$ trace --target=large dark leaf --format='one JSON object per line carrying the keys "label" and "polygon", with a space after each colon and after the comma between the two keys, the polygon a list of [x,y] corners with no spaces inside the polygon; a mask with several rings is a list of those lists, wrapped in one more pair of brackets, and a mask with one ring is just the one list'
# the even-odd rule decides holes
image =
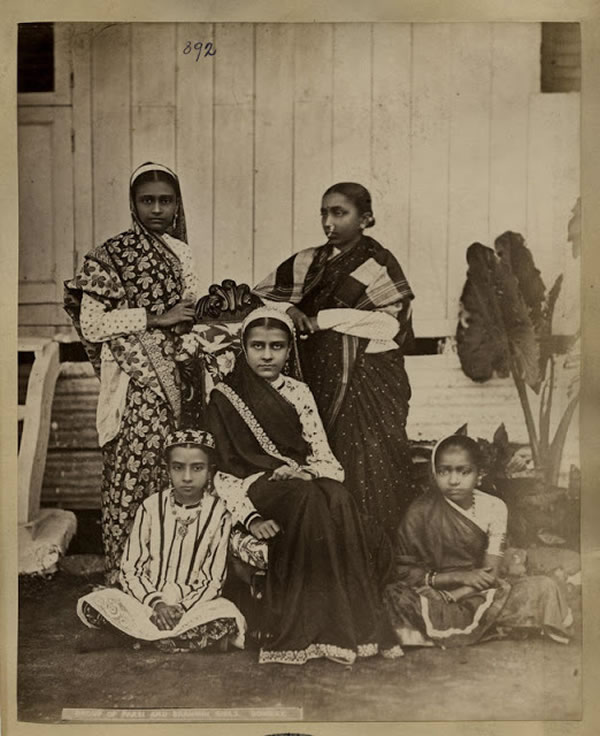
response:
{"label": "large dark leaf", "polygon": [[479,243],[474,243],[467,250],[468,269],[466,282],[461,297],[459,323],[457,329],[457,342],[458,354],[463,371],[474,381],[485,381],[490,379],[495,372],[502,376],[509,376],[509,352],[502,318],[502,314],[495,288],[495,270],[497,261],[493,250]]}
{"label": "large dark leaf", "polygon": [[495,248],[501,262],[509,268],[516,277],[521,295],[528,310],[535,329],[539,327],[545,300],[546,289],[539,270],[535,266],[532,254],[526,246],[522,235],[511,231],[507,231],[495,239]]}
{"label": "large dark leaf", "polygon": [[468,269],[466,282],[462,292],[460,319],[457,331],[457,345],[459,357],[464,373],[476,381],[487,381],[495,372],[501,376],[507,376],[511,367],[525,383],[538,392],[540,383],[539,348],[530,315],[530,310],[521,294],[519,281],[508,264],[496,257],[494,251],[479,243],[474,243],[467,250]]}

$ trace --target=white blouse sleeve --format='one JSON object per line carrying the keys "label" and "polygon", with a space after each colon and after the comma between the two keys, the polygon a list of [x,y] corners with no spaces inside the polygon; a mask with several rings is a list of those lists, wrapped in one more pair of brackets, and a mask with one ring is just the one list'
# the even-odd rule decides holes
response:
{"label": "white blouse sleeve", "polygon": [[304,386],[300,395],[302,400],[297,407],[302,428],[302,437],[310,446],[310,452],[307,457],[306,464],[302,469],[307,471],[316,478],[329,478],[343,483],[344,477],[343,468],[332,452],[313,396],[308,386]]}
{"label": "white blouse sleeve", "polygon": [[488,541],[487,554],[502,556],[504,553],[506,538],[508,512],[506,504],[500,499],[491,496],[490,511],[490,519],[488,523]]}
{"label": "white blouse sleeve", "polygon": [[262,518],[246,494],[248,490],[254,481],[260,477],[263,473],[257,473],[245,478],[241,478],[218,471],[214,477],[214,485],[215,491],[224,503],[231,516],[233,524],[239,523],[243,525],[248,529],[251,523],[256,519]]}
{"label": "white blouse sleeve", "polygon": [[373,311],[348,308],[321,309],[317,315],[317,322],[320,329],[329,329],[346,334],[362,338],[379,341],[386,341],[393,340],[399,330],[399,323],[392,315],[382,311]]}
{"label": "white blouse sleeve", "polygon": [[103,342],[117,335],[130,334],[142,332],[147,328],[147,320],[146,311],[143,307],[137,308],[114,309],[109,310],[100,302],[88,294],[84,293],[82,298],[80,319],[82,333],[85,339],[95,343]]}

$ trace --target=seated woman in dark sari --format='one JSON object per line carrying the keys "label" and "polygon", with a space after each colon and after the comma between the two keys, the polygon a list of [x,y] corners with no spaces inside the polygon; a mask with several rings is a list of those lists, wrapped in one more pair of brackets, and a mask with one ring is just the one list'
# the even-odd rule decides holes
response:
{"label": "seated woman in dark sari", "polygon": [[418,645],[448,647],[465,646],[486,639],[516,634],[540,633],[562,643],[568,643],[572,617],[566,601],[566,593],[555,579],[544,576],[523,577],[508,581],[498,578],[506,533],[507,511],[504,501],[476,489],[482,464],[478,444],[468,436],[456,435],[442,440],[433,452],[432,463],[435,483],[431,491],[413,502],[400,525],[397,536],[396,567],[397,580],[386,588],[384,602],[398,640],[403,646]]}
{"label": "seated woman in dark sari", "polygon": [[[239,356],[233,373],[213,389],[208,409],[208,421],[218,446],[218,469],[246,480],[247,496],[258,512],[244,520],[245,527],[259,539],[270,539],[265,601],[266,617],[263,627],[266,636],[258,661],[299,664],[320,656],[346,664],[361,656],[371,656],[379,652],[381,619],[374,579],[368,561],[368,550],[356,505],[342,484],[345,474],[330,449],[312,394],[306,385],[281,373],[293,346],[293,321],[286,315],[265,307],[252,312],[241,327],[244,353]],[[386,656],[401,656],[400,646],[393,646]]]}

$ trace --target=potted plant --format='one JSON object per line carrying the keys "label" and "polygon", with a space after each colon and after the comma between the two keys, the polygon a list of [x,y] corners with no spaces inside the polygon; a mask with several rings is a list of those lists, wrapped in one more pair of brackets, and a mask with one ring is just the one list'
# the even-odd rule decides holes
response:
{"label": "potted plant", "polygon": [[[519,482],[505,485],[505,493],[512,496],[526,492],[539,508],[554,502],[559,489],[559,477],[566,437],[579,400],[579,382],[577,354],[578,335],[569,338],[561,348],[551,329],[554,311],[562,284],[562,276],[558,277],[548,292],[521,234],[508,231],[496,238],[494,250],[476,242],[467,249],[468,272],[461,298],[459,323],[457,330],[457,350],[463,372],[474,381],[485,382],[495,375],[513,378],[524,416],[533,468],[530,472],[520,474]],[[561,359],[563,368],[572,371],[573,377],[568,389],[568,399],[553,429],[553,416],[557,403],[557,371]],[[532,393],[539,397],[537,416],[533,408]]]}

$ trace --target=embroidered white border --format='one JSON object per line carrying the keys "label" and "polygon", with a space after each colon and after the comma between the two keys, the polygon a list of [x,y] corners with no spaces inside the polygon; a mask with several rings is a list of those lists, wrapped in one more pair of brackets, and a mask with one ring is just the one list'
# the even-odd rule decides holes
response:
{"label": "embroidered white border", "polygon": [[300,466],[296,461],[279,453],[274,443],[268,436],[250,409],[236,392],[228,385],[223,382],[219,382],[214,389],[220,391],[230,402],[239,414],[252,433],[262,449],[269,455],[283,462],[295,470],[299,470]]}
{"label": "embroidered white border", "polygon": [[426,628],[427,635],[431,637],[447,638],[453,635],[466,635],[472,633],[479,624],[484,614],[490,607],[494,600],[495,589],[488,589],[485,594],[485,600],[477,609],[474,615],[473,620],[465,629],[451,628],[444,630],[438,630],[434,627],[429,614],[429,601],[425,596],[420,596],[422,613]]}

